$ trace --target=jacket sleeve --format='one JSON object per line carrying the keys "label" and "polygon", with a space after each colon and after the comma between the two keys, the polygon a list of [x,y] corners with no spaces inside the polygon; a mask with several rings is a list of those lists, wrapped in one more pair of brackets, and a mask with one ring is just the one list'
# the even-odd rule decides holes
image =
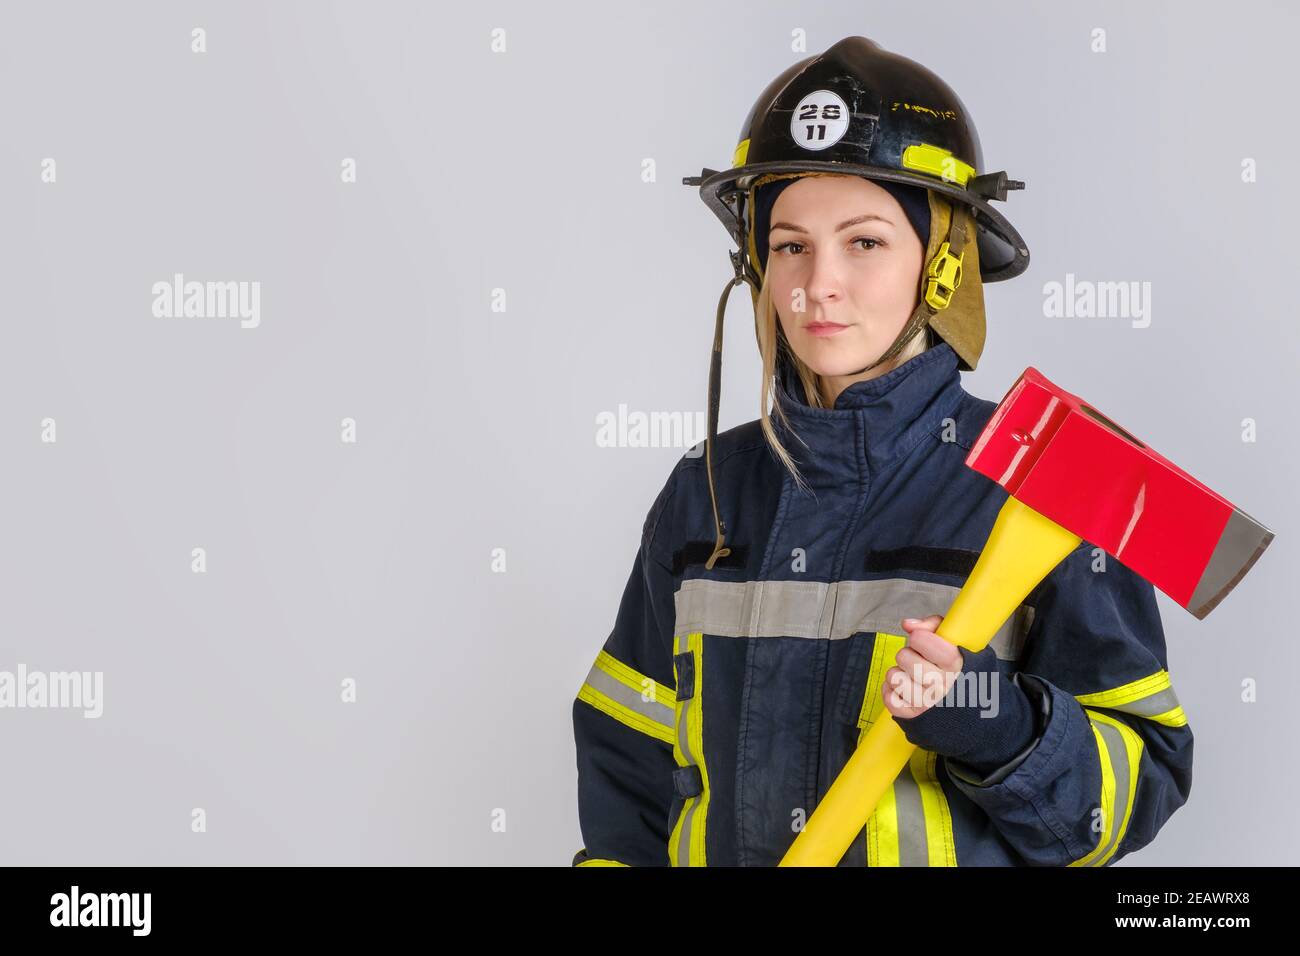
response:
{"label": "jacket sleeve", "polygon": [[1038,724],[1034,742],[1010,762],[985,776],[958,761],[945,761],[952,783],[987,813],[1001,834],[1029,865],[1106,866],[1149,843],[1171,815],[1189,799],[1192,775],[1193,734],[1170,681],[1164,635],[1153,585],[1085,540],[1053,570],[1027,601],[1035,610],[1015,681],[1034,701]]}
{"label": "jacket sleeve", "polygon": [[661,515],[674,493],[676,469],[647,514],[641,541],[611,630],[572,705],[577,762],[579,822],[585,846],[573,857],[573,865],[669,866],[669,822],[674,795],[674,736],[676,699],[672,654],[672,630],[675,622],[673,577],[670,557],[659,552],[656,536]]}

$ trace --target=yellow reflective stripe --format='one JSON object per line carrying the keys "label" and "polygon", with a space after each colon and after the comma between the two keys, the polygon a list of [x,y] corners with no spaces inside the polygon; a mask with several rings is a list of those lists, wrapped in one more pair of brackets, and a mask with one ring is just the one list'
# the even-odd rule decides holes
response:
{"label": "yellow reflective stripe", "polygon": [[1120,711],[1151,720],[1166,726],[1179,727],[1187,724],[1187,718],[1176,696],[1168,672],[1162,669],[1151,675],[1118,687],[1099,692],[1074,696],[1082,704]]}
{"label": "yellow reflective stripe", "polygon": [[632,729],[668,743],[672,742],[673,730],[664,727],[655,721],[627,708],[584,683],[577,696],[580,699]]}
{"label": "yellow reflective stripe", "polygon": [[1103,866],[1113,855],[1126,834],[1132,811],[1144,742],[1138,734],[1124,722],[1095,710],[1085,708],[1096,740],[1102,776],[1100,799],[1103,828],[1095,848],[1078,860],[1071,862],[1069,866]]}
{"label": "yellow reflective stripe", "polygon": [[666,687],[653,679],[642,674],[602,650],[596,659],[595,666],[643,697],[646,691],[651,691],[654,699],[657,703],[671,708],[675,706],[676,693],[674,688]]}
{"label": "yellow reflective stripe", "polygon": [[873,648],[873,654],[858,723],[864,737],[876,719],[884,710],[882,688],[885,673],[896,664],[896,655],[906,644],[906,637],[884,632],[877,632]]}
{"label": "yellow reflective stripe", "polygon": [[1166,726],[1177,727],[1184,726],[1188,723],[1187,718],[1180,705],[1170,710],[1150,716],[1148,719]]}
{"label": "yellow reflective stripe", "polygon": [[928,866],[956,866],[955,842],[951,815],[947,799],[939,782],[936,770],[938,754],[918,748],[911,759],[910,768],[920,791],[924,816]]}
{"label": "yellow reflective stripe", "polygon": [[[895,781],[884,793],[868,821],[865,829],[868,866],[899,867],[899,841]],[[873,652],[858,722],[860,728],[859,745],[884,709],[881,688],[885,672],[896,663],[896,654],[906,643],[905,637],[877,631],[873,647]],[[905,766],[901,772],[908,775],[909,769]]]}
{"label": "yellow reflective stripe", "polygon": [[[577,696],[579,701],[583,701],[632,729],[667,743],[673,743],[675,702],[675,693],[601,650]],[[651,692],[652,700],[644,699],[647,692]]]}
{"label": "yellow reflective stripe", "polygon": [[588,866],[621,866],[625,867],[629,865],[618,861],[596,858],[591,858],[578,864],[577,867]]}
{"label": "yellow reflective stripe", "polygon": [[1080,859],[1072,861],[1068,866],[1091,866],[1097,858],[1105,851],[1112,829],[1115,782],[1108,749],[1096,725],[1091,725],[1099,755],[1102,780],[1101,784],[1100,807],[1102,814],[1103,829],[1093,850]]}
{"label": "yellow reflective stripe", "polygon": [[975,168],[953,155],[950,150],[929,144],[922,143],[910,145],[904,149],[901,161],[903,167],[936,176],[950,182],[955,182],[964,187],[977,174]]}
{"label": "yellow reflective stripe", "polygon": [[751,139],[747,138],[738,144],[733,154],[732,168],[742,166],[746,163],[748,149],[750,145]]}
{"label": "yellow reflective stripe", "polygon": [[[877,867],[899,867],[899,849],[897,811],[894,786],[892,785],[885,791],[868,821],[866,827],[867,865]],[[907,767],[902,772],[907,773]]]}
{"label": "yellow reflective stripe", "polygon": [[[676,732],[674,736],[674,757],[679,767],[694,765],[699,768],[703,790],[699,795],[686,798],[670,835],[668,851],[671,866],[706,866],[705,838],[710,789],[703,747],[702,706],[703,632],[694,632],[677,637],[677,654],[691,652],[693,660],[694,683],[691,696],[676,703]],[[674,675],[680,687],[680,680],[674,658]]]}
{"label": "yellow reflective stripe", "polygon": [[[936,773],[937,754],[918,748],[882,797],[865,828],[868,866],[956,866],[955,841],[949,804]],[[877,631],[859,719],[860,743],[876,720],[886,712],[881,689],[886,671],[897,664],[896,656],[907,640],[905,636]]]}

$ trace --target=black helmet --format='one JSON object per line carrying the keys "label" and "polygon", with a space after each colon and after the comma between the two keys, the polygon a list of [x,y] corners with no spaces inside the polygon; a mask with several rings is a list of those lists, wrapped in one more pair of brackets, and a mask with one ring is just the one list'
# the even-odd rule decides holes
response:
{"label": "black helmet", "polygon": [[808,171],[848,174],[918,185],[970,206],[975,220],[982,281],[1010,279],[1024,271],[1030,258],[1027,245],[1013,226],[989,201],[1005,201],[1007,191],[1022,188],[1024,183],[1008,179],[1004,171],[985,173],[978,133],[963,103],[946,83],[923,65],[885,50],[868,38],[857,36],[842,39],[826,51],[792,65],[769,84],[752,107],[742,127],[730,170],[708,170],[682,181],[699,188],[701,196],[747,255],[745,191],[765,174]]}
{"label": "black helmet", "polygon": [[[933,72],[910,59],[888,52],[867,37],[845,37],[823,53],[795,63],[771,82],[753,105],[741,129],[731,168],[683,178],[684,184],[698,187],[702,198],[739,246],[731,255],[734,272],[718,303],[710,368],[706,465],[717,535],[707,569],[727,554],[711,470],[720,387],[723,315],[731,289],[747,282],[757,303],[762,271],[755,243],[753,215],[755,189],[775,179],[809,175],[851,175],[918,186],[927,191],[932,215],[920,301],[892,345],[871,365],[852,374],[860,374],[896,357],[928,325],[954,348],[963,369],[974,369],[985,340],[982,283],[1015,277],[1027,268],[1030,252],[1016,229],[990,203],[1005,200],[1007,191],[1023,188],[1023,182],[1008,179],[1004,171],[985,173],[977,130],[956,93]],[[977,265],[961,294],[963,258],[969,250]],[[784,355],[790,348],[778,326],[778,351]],[[967,248],[973,226],[974,248]]]}

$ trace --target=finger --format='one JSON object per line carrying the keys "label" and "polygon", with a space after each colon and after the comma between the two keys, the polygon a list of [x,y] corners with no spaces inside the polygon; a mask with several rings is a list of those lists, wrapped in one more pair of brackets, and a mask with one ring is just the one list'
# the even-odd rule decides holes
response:
{"label": "finger", "polygon": [[904,670],[913,681],[924,681],[928,679],[933,679],[932,675],[944,673],[946,669],[921,655],[914,648],[905,646],[896,653],[896,664]]}
{"label": "finger", "polygon": [[909,718],[917,716],[921,711],[909,706],[906,701],[900,697],[898,693],[888,687],[883,687],[882,693],[884,709],[891,714],[903,718]]}
{"label": "finger", "polygon": [[960,672],[964,666],[964,659],[957,646],[938,635],[932,630],[917,628],[909,634],[906,646],[928,661],[947,671]]}
{"label": "finger", "polygon": [[882,685],[882,693],[886,702],[892,705],[892,709],[896,711],[909,711],[913,709],[913,682],[906,672],[896,666],[886,672]]}
{"label": "finger", "polygon": [[903,662],[905,648],[898,652],[900,666],[909,679],[907,703],[919,712],[927,709],[945,698],[957,675],[933,664],[916,655]]}
{"label": "finger", "polygon": [[934,614],[923,618],[904,618],[901,622],[905,630],[909,632],[913,629],[919,627],[931,630],[936,629],[943,620],[943,615]]}
{"label": "finger", "polygon": [[917,717],[928,708],[922,695],[926,692],[899,669],[895,669],[894,686],[887,682],[882,686],[882,694],[885,708],[893,715],[905,719]]}
{"label": "finger", "polygon": [[904,702],[900,701],[895,693],[885,688],[883,695],[883,707],[886,712],[902,719],[909,719],[917,716],[922,712],[908,706]]}

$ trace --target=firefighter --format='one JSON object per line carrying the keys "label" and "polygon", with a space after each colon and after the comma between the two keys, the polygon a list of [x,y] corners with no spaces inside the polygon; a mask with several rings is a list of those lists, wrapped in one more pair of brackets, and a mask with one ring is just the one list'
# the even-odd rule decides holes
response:
{"label": "firefighter", "polygon": [[[1168,674],[1164,635],[1152,585],[1085,540],[1043,580],[979,654],[947,643],[934,632],[975,562],[1007,494],[963,462],[997,404],[965,392],[959,373],[974,370],[986,341],[982,283],[1013,278],[1029,264],[1025,240],[993,204],[1024,184],[985,169],[976,128],[956,94],[931,71],[862,37],[850,37],[790,67],[768,85],[745,119],[731,169],[689,178],[738,245],[715,320],[705,453],[682,456],[650,508],[613,627],[573,702],[580,822],[584,843],[573,865],[776,865],[875,720],[896,720],[917,748],[840,862],[841,866],[1107,865],[1146,845],[1190,793],[1193,736]],[[717,434],[723,314],[729,292],[749,285],[763,376],[759,419]]]}

